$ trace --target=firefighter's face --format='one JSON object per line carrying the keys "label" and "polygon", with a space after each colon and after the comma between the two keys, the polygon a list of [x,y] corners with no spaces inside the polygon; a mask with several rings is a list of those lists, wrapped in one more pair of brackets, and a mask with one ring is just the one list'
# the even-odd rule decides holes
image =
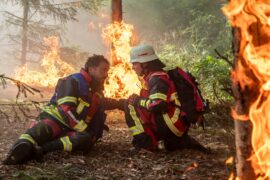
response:
{"label": "firefighter's face", "polygon": [[144,75],[143,72],[142,64],[138,62],[134,62],[136,63],[132,63],[132,68],[136,73],[138,76],[143,76]]}
{"label": "firefighter's face", "polygon": [[94,67],[89,67],[88,71],[91,76],[95,78],[95,79],[101,83],[104,83],[105,80],[108,76],[109,66],[110,65],[104,62],[101,62],[98,66]]}

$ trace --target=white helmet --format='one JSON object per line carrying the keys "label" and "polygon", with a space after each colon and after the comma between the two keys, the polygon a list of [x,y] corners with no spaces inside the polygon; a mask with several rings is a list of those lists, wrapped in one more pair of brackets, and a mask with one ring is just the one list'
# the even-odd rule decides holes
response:
{"label": "white helmet", "polygon": [[156,55],[154,50],[152,46],[143,44],[132,48],[130,54],[130,63],[134,63],[137,62],[142,63],[149,62],[154,60],[159,59],[157,55]]}

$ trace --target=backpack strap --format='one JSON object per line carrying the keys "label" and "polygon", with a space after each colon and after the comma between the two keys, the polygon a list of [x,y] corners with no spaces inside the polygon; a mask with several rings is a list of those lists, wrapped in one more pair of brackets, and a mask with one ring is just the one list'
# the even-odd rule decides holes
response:
{"label": "backpack strap", "polygon": [[[174,96],[175,92],[176,94],[176,90],[175,86],[168,73],[163,71],[157,71],[159,72],[155,72],[150,75],[149,80],[149,82],[151,78],[155,76],[159,76],[160,78],[166,82],[169,87],[169,92],[168,92],[170,95],[167,100],[169,102],[173,101],[172,100],[172,95],[174,98],[175,94]],[[180,107],[180,103],[181,102],[174,104],[178,107]]]}
{"label": "backpack strap", "polygon": [[162,75],[167,76],[169,75],[165,72],[161,71],[159,71],[152,73],[150,76],[150,77],[155,76],[164,76]]}
{"label": "backpack strap", "polygon": [[178,73],[182,74],[180,75],[183,76],[191,85],[192,83],[193,87],[197,87],[196,86],[193,82],[190,77],[185,71],[178,67],[178,69],[177,67]]}

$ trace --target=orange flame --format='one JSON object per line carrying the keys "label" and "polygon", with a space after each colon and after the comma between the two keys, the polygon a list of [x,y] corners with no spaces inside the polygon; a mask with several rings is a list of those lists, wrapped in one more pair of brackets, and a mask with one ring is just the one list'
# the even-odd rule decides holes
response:
{"label": "orange flame", "polygon": [[234,160],[233,161],[234,158],[232,156],[228,158],[225,162],[225,164],[232,164]]}
{"label": "orange flame", "polygon": [[[270,110],[270,52],[270,0],[231,0],[229,4],[223,8],[223,11],[230,20],[232,26],[239,28],[241,38],[239,56],[235,71],[232,73],[233,81],[239,82],[242,89],[246,87],[255,91],[257,91],[256,99],[250,104],[248,116],[253,125],[252,136],[252,145],[254,153],[250,158],[255,172],[260,178],[265,179],[270,177]],[[258,38],[259,34],[261,37]]]}
{"label": "orange flame", "polygon": [[122,22],[120,23],[116,22],[105,27],[102,32],[102,36],[106,43],[112,46],[110,54],[112,65],[111,69],[109,71],[109,77],[105,86],[105,96],[117,98],[123,98],[128,96],[133,93],[138,93],[140,89],[140,83],[134,71],[133,71],[129,62],[130,51],[131,49],[131,44],[133,33],[133,26],[129,24]]}
{"label": "orange flame", "polygon": [[46,44],[50,46],[50,51],[45,54],[42,60],[42,62],[41,66],[43,70],[44,71],[40,71],[28,70],[27,66],[24,66],[18,69],[15,73],[15,79],[17,79],[32,86],[47,87],[51,88],[55,86],[57,82],[60,77],[63,77],[73,72],[74,72],[74,68],[70,65],[65,62],[60,58],[59,53],[58,38],[54,36],[47,38],[44,39],[44,40]]}
{"label": "orange flame", "polygon": [[[235,178],[234,173],[230,173],[230,175],[228,179],[231,180],[235,180]],[[238,179],[237,177],[236,179]]]}

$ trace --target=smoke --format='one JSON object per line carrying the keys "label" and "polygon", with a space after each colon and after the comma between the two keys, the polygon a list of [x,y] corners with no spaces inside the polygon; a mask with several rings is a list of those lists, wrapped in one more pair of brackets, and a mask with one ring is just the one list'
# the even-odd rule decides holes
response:
{"label": "smoke", "polygon": [[[89,13],[83,10],[79,10],[77,17],[78,21],[70,21],[63,27],[63,31],[59,40],[60,48],[65,48],[74,50],[73,52],[83,53],[83,59],[78,59],[76,71],[81,67],[82,67],[86,60],[87,55],[98,54],[107,55],[108,49],[104,44],[101,35],[101,29],[110,22],[109,19],[109,11],[106,6],[94,15]],[[16,39],[19,43],[12,42],[9,37],[9,34],[13,34],[20,33],[20,28],[12,26],[7,26],[5,16],[2,16],[4,11],[14,12],[18,12],[17,16],[21,16],[22,12],[19,7],[13,6],[9,4],[1,4],[0,29],[0,46],[1,44],[0,53],[0,74],[5,74],[6,76],[13,77],[15,73],[14,73],[21,63],[19,58],[20,56],[20,38]],[[9,83],[8,85],[8,89],[4,89],[0,86],[0,99],[9,97],[13,98],[16,97],[17,90],[16,86]],[[43,53],[36,54],[32,54],[28,53],[28,58],[32,60],[27,62],[28,67],[32,68],[36,68],[40,67],[40,63],[43,56]],[[90,26],[90,22],[94,23],[97,26],[94,28]],[[47,19],[48,22],[54,23],[54,19]],[[107,14],[107,16],[101,15],[105,13]]]}
{"label": "smoke", "polygon": [[[63,28],[61,35],[60,43],[59,43],[61,47],[69,47],[79,52],[84,52],[90,54],[104,54],[105,56],[108,49],[104,44],[101,35],[101,28],[106,25],[110,21],[105,17],[101,17],[101,13],[105,13],[103,12],[109,10],[105,7],[99,11],[95,16],[83,10],[79,10],[77,17],[78,21],[69,21]],[[9,4],[1,4],[1,10],[2,8],[0,19],[0,38],[1,42],[0,59],[0,74],[5,74],[11,76],[14,74],[14,70],[20,65],[20,40],[19,36],[16,40],[18,43],[11,41],[9,35],[12,34],[20,33],[20,28],[12,26],[8,26],[5,20],[4,11],[13,12],[19,12],[15,15],[21,16],[22,12],[21,7],[17,6],[12,6]],[[28,53],[28,58],[31,62],[27,62],[28,66],[38,66],[39,63],[42,57],[42,54],[34,54]],[[51,24],[55,23],[53,19],[46,19],[46,22]],[[94,29],[89,26],[90,21],[96,25]],[[82,65],[85,62],[81,62]]]}
{"label": "smoke", "polygon": [[[164,33],[181,28],[183,29],[189,27],[193,17],[192,14],[195,10],[201,10],[210,14],[214,12],[217,13],[219,10],[219,5],[223,2],[222,0],[218,1],[213,0],[209,1],[193,0],[195,1],[185,0],[180,1],[178,0],[163,1],[165,0],[145,0],[139,2],[135,0],[123,0],[123,17],[125,22],[134,25],[136,37],[138,38],[138,42],[145,42],[153,44],[163,37]],[[78,21],[71,21],[66,24],[64,28],[63,37],[60,41],[60,47],[70,47],[79,51],[88,53],[89,55],[94,54],[102,54],[107,56],[109,51],[109,47],[106,47],[101,36],[101,30],[106,24],[110,23],[110,5],[108,2],[95,16],[83,10],[79,10],[79,14],[77,16]],[[4,74],[12,76],[15,68],[20,64],[19,58],[20,52],[20,47],[13,45],[8,38],[8,34],[19,30],[5,26],[3,12],[1,12],[0,21],[1,22],[0,31],[1,48],[0,53],[0,74]],[[22,10],[18,9],[21,7],[15,7],[10,4],[1,4],[1,11],[7,11],[18,12],[19,16],[22,14]],[[39,56],[32,56],[34,62],[39,62]],[[212,28],[219,32],[219,28]],[[84,64],[83,60],[81,60],[80,64]],[[209,6],[202,6],[208,3]],[[175,41],[179,41],[178,36]],[[215,34],[211,36],[215,38]]]}
{"label": "smoke", "polygon": [[65,46],[70,46],[77,47],[83,51],[87,52],[90,54],[100,54],[105,55],[108,51],[107,47],[105,45],[101,36],[102,31],[102,27],[106,26],[109,22],[110,22],[108,17],[102,17],[102,13],[106,13],[108,15],[109,13],[107,8],[105,7],[98,12],[97,15],[92,15],[84,11],[80,12],[77,17],[78,21],[76,22],[69,22],[66,27],[65,39],[64,40],[63,44],[65,44]]}

